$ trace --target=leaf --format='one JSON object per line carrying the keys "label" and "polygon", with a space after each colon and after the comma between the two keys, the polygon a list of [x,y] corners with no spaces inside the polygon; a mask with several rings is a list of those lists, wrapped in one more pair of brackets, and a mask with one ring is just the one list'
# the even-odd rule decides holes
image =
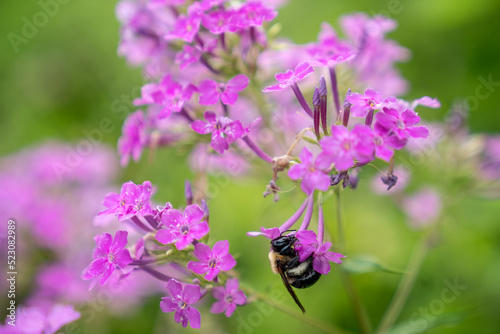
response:
{"label": "leaf", "polygon": [[301,138],[305,140],[305,141],[315,145],[319,146],[319,144],[317,140],[310,137],[304,136]]}
{"label": "leaf", "polygon": [[390,268],[380,263],[380,262],[376,257],[369,255],[358,255],[358,256],[346,258],[343,262],[342,267],[348,272],[352,274],[359,274],[375,272],[384,272],[394,274],[405,274],[405,271],[396,269]]}
{"label": "leaf", "polygon": [[412,317],[411,319],[403,321],[395,325],[386,334],[399,334],[403,333],[408,334],[420,333],[425,332],[433,328],[444,326],[450,326],[458,324],[464,320],[468,315],[464,312],[450,312],[438,316],[426,317],[425,314],[420,314],[416,317]]}

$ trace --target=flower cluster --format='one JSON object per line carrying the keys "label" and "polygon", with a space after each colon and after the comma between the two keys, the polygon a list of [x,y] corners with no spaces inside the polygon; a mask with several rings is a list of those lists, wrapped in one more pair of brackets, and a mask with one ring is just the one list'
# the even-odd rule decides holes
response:
{"label": "flower cluster", "polygon": [[[229,243],[226,239],[216,242],[212,248],[203,242],[208,236],[210,229],[208,224],[209,212],[204,200],[199,205],[193,203],[193,192],[188,181],[185,188],[186,206],[183,210],[174,209],[169,202],[162,206],[154,205],[151,198],[153,187],[149,181],[137,185],[130,181],[123,184],[120,193],[109,193],[102,202],[106,208],[100,212],[98,216],[115,215],[123,228],[131,228],[131,234],[125,230],[118,230],[113,237],[110,233],[99,234],[94,238],[96,245],[93,255],[93,260],[83,273],[82,279],[92,279],[91,288],[98,282],[104,286],[116,271],[119,278],[124,279],[139,272],[144,272],[161,281],[167,282],[167,288],[171,295],[162,299],[160,306],[164,312],[175,312],[174,320],[186,327],[188,323],[194,328],[200,328],[200,312],[192,305],[211,290],[216,301],[211,312],[220,313],[226,310],[226,315],[231,316],[237,305],[243,305],[246,300],[244,293],[238,289],[238,282],[229,271],[235,267],[236,261],[229,251]],[[177,269],[183,268],[181,277],[173,274],[169,265],[175,265]],[[129,236],[137,240],[129,245]]]}

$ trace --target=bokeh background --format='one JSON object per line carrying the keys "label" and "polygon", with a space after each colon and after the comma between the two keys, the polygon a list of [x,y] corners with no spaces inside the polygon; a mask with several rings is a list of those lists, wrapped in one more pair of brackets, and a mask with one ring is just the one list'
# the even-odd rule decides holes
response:
{"label": "bokeh background", "polygon": [[[29,21],[41,8],[37,1],[2,0],[0,4],[0,156],[7,156],[27,147],[43,143],[50,139],[76,144],[89,131],[96,128],[103,117],[111,120],[114,129],[103,136],[102,143],[114,148],[121,131],[123,108],[134,109],[129,102],[138,95],[143,82],[140,69],[131,68],[116,54],[119,27],[114,15],[116,1],[72,0],[60,5],[57,13],[15,50],[9,41],[8,33],[20,34],[26,17]],[[390,16],[399,22],[399,28],[389,36],[412,51],[412,59],[399,67],[412,86],[406,100],[426,95],[435,96],[442,102],[442,108],[419,110],[423,119],[440,121],[457,98],[469,98],[471,109],[468,121],[472,132],[500,133],[500,84],[492,88],[487,98],[475,99],[482,78],[500,82],[500,44],[498,40],[500,4],[497,0],[464,1],[396,0],[372,1],[292,0],[280,10],[277,20],[282,26],[281,34],[300,44],[315,40],[321,22],[326,21],[337,27],[340,15],[357,11]],[[500,329],[500,202],[465,194],[460,202],[451,209],[437,241],[424,262],[423,269],[400,319],[427,319],[426,333],[498,333]],[[269,271],[266,241],[245,237],[244,232],[266,226],[276,226],[288,218],[301,199],[284,196],[277,204],[261,197],[266,177],[260,185],[250,178],[234,180],[220,186],[221,190],[210,202],[213,239],[229,239],[244,282],[262,291],[284,290],[279,279]],[[374,195],[369,189],[374,171],[361,176],[359,190],[344,192],[344,209],[347,226],[347,248],[350,253],[375,255],[392,268],[403,269],[417,237],[400,209],[387,197]],[[149,180],[158,186],[156,201],[182,205],[184,180],[193,176],[185,164],[185,152],[168,149],[158,152],[154,164],[148,164],[146,158],[119,171],[115,177],[116,191],[122,182],[132,180],[137,183]],[[194,332],[174,324],[172,315],[163,315],[158,307],[160,295],[149,298],[132,312],[123,315],[104,309],[93,321],[79,320],[77,329],[82,333],[163,333]],[[301,333],[310,329],[305,323],[257,303],[244,307],[230,320],[208,314],[208,305],[202,307],[202,316],[213,333],[235,333],[239,327],[241,333]],[[357,327],[339,278],[333,273],[299,295],[311,316],[356,332]],[[400,278],[398,274],[370,273],[354,277],[374,325],[378,322]],[[423,312],[446,286],[444,282],[456,280],[468,288],[436,315]],[[440,176],[415,173],[411,188],[430,182]],[[333,220],[333,208],[326,207],[326,218]]]}

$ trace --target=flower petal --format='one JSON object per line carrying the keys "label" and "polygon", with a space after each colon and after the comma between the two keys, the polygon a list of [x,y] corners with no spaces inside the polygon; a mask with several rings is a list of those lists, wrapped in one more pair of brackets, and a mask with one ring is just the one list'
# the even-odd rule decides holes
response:
{"label": "flower petal", "polygon": [[207,222],[205,221],[200,222],[202,223],[196,224],[191,226],[190,230],[190,234],[194,239],[198,240],[207,235],[209,231],[209,227]]}
{"label": "flower petal", "polygon": [[179,234],[178,234],[176,230],[170,229],[161,229],[156,233],[155,238],[156,240],[163,244],[170,244],[175,243],[178,239]]}
{"label": "flower petal", "polygon": [[225,311],[227,306],[227,304],[224,299],[216,301],[211,307],[210,310],[211,313],[221,313]]}
{"label": "flower petal", "polygon": [[227,254],[220,258],[220,259],[218,262],[218,268],[223,271],[227,271],[231,269],[236,265],[236,261],[231,254]]}
{"label": "flower petal", "polygon": [[195,245],[194,254],[200,261],[204,262],[208,262],[212,256],[212,252],[211,248],[207,245],[202,243],[198,243]]}
{"label": "flower petal", "polygon": [[160,307],[162,311],[162,312],[166,313],[175,311],[178,307],[178,303],[172,298],[168,297],[164,297],[160,303]]}
{"label": "flower petal", "polygon": [[167,283],[167,288],[175,300],[179,300],[182,294],[182,287],[181,283],[174,279],[170,279]]}
{"label": "flower petal", "polygon": [[188,307],[185,309],[185,313],[191,327],[196,329],[200,328],[201,322],[201,317],[200,313],[196,308],[192,307]]}
{"label": "flower petal", "polygon": [[228,240],[221,240],[217,242],[216,242],[213,247],[212,250],[212,256],[215,257],[219,257],[228,254],[229,250],[229,244]]}
{"label": "flower petal", "polygon": [[183,295],[183,299],[188,305],[196,303],[201,297],[201,289],[199,285],[192,284],[188,284],[184,286]]}

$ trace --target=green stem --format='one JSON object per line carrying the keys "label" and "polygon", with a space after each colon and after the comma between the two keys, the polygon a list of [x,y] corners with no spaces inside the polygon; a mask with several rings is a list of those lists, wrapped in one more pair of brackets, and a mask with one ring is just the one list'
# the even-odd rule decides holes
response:
{"label": "green stem", "polygon": [[[371,333],[371,327],[366,310],[357,292],[349,274],[340,265],[339,273],[346,290],[352,308],[361,332],[365,334]],[[337,217],[337,229],[338,233],[337,238],[337,248],[340,253],[344,253],[345,249],[345,240],[344,231],[341,208],[340,185],[339,185],[334,189]]]}
{"label": "green stem", "polygon": [[267,304],[277,309],[282,312],[319,329],[326,333],[337,334],[352,334],[351,332],[338,328],[329,324],[324,323],[304,315],[300,312],[296,311],[289,307],[281,304],[274,301],[267,295],[259,292],[247,286],[240,283],[240,287],[247,295],[251,295],[255,296],[258,300]]}
{"label": "green stem", "polygon": [[429,248],[428,243],[428,239],[426,235],[424,235],[414,249],[407,267],[407,274],[403,276],[397,289],[376,331],[377,334],[382,334],[387,332],[393,325],[399,316],[402,310],[413,287],[425,257]]}

